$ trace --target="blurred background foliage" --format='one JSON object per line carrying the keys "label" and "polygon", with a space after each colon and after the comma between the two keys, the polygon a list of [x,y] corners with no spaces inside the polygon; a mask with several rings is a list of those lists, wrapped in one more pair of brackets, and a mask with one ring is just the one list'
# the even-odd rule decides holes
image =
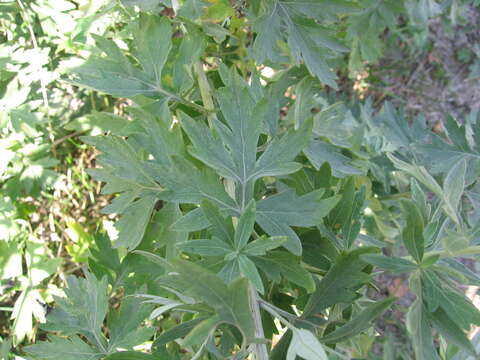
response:
{"label": "blurred background foliage", "polygon": [[[382,152],[398,150],[405,158],[392,160],[396,166],[430,189],[438,187],[402,161],[409,157],[412,144],[427,136],[425,129],[432,128],[441,136],[448,127],[455,129],[449,114],[461,119],[464,138],[437,139],[453,147],[467,147],[477,125],[480,106],[480,5],[479,0],[362,0],[338,3],[338,9],[315,14],[324,27],[308,41],[322,41],[322,53],[313,53],[310,61],[295,36],[297,29],[308,29],[308,24],[297,22],[287,23],[289,16],[311,12],[312,8],[293,3],[280,9],[271,7],[270,2],[252,1],[248,6],[241,0],[209,1],[208,10],[203,12],[204,0],[183,1],[177,15],[195,24],[213,40],[204,45],[211,56],[205,60],[214,67],[218,56],[228,65],[235,65],[243,74],[258,73],[267,82],[304,58],[306,67],[294,68],[293,75],[304,80],[288,90],[286,98],[297,98],[292,112],[288,99],[279,109],[287,121],[298,122],[302,111],[314,112],[318,140],[310,145],[313,155],[317,147],[328,153],[335,176],[357,175],[356,182],[365,182],[368,199],[374,187],[388,186],[391,169]],[[96,153],[79,139],[81,135],[120,131],[132,117],[122,117],[131,101],[78,87],[65,74],[66,69],[95,53],[95,35],[112,38],[123,51],[130,47],[139,10],[170,16],[173,1],[163,0],[18,0],[0,1],[0,359],[20,358],[22,346],[46,336],[39,326],[43,322],[55,295],[61,295],[67,274],[81,274],[81,269],[99,257],[97,249],[106,244],[105,234],[115,239],[114,217],[100,212],[110,197],[100,193],[100,184],[92,180],[83,170],[95,166]],[[365,243],[379,241],[389,243],[392,253],[397,253],[399,228],[396,223],[401,209],[389,206],[390,189],[376,189],[375,193],[384,193],[385,198],[370,201],[371,212],[364,226],[378,234],[377,240],[365,238]],[[480,191],[476,185],[468,188],[465,209],[469,223],[464,234],[466,239],[474,237],[470,230],[479,223]],[[406,297],[406,276],[383,277],[378,282],[385,292]],[[398,337],[405,336],[406,329],[400,324],[406,312],[388,314],[383,327],[395,327]],[[457,158],[448,164],[444,158],[428,164],[432,175],[443,178]],[[374,342],[374,336],[356,343],[358,356],[368,352]],[[434,159],[438,148],[414,148],[417,156]],[[410,190],[411,181],[401,174],[394,179],[398,189]],[[441,223],[440,215],[426,210],[425,218],[435,224]],[[409,131],[396,128],[413,118],[415,126]],[[312,155],[309,161],[321,168],[323,160]],[[478,168],[466,154],[467,171]],[[437,193],[439,204],[449,189],[440,189]],[[308,71],[332,87],[326,87],[308,75]],[[463,244],[452,244],[448,251],[461,251]],[[135,102],[154,106],[139,96]],[[368,170],[374,172],[375,182],[365,175]],[[267,65],[258,69],[254,60]],[[476,263],[466,264],[475,272]],[[345,13],[339,18],[332,15],[338,12]],[[192,86],[185,93],[198,91]],[[405,310],[411,303],[406,299]],[[279,31],[281,26],[291,30]]]}

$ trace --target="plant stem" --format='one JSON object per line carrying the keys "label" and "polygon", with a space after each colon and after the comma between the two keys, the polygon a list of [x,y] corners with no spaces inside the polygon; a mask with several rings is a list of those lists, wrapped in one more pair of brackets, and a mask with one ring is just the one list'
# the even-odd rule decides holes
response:
{"label": "plant stem", "polygon": [[171,93],[162,89],[158,88],[157,90],[162,93],[169,97],[173,100],[177,102],[190,107],[200,112],[204,113],[209,112],[207,109],[193,102],[187,100],[181,97]]}
{"label": "plant stem", "polygon": [[[249,281],[249,296],[250,306],[255,326],[255,336],[259,339],[263,339],[264,337],[263,325],[260,312],[259,300],[257,291],[253,284]],[[253,344],[254,348],[255,360],[268,360],[269,358],[268,352],[266,344]]]}
{"label": "plant stem", "polygon": [[213,121],[217,119],[214,106],[213,98],[211,94],[211,89],[205,72],[203,68],[203,65],[200,61],[195,64],[195,70],[197,74],[199,87],[202,100],[204,105],[204,110],[205,108],[208,112],[207,118],[211,129],[213,125]]}

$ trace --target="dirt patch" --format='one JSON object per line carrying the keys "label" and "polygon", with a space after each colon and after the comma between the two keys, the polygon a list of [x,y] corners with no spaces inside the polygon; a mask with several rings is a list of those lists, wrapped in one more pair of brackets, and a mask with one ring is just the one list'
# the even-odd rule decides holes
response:
{"label": "dirt patch", "polygon": [[480,8],[468,7],[455,25],[441,19],[433,19],[430,23],[427,49],[413,54],[409,53],[413,45],[412,38],[400,44],[401,51],[394,57],[387,58],[378,66],[373,69],[383,85],[377,88],[375,92],[387,94],[390,100],[413,114],[420,113],[424,114],[430,126],[439,126],[449,114],[453,115],[461,122],[463,117],[471,112],[480,110],[480,71],[476,71],[480,64]]}

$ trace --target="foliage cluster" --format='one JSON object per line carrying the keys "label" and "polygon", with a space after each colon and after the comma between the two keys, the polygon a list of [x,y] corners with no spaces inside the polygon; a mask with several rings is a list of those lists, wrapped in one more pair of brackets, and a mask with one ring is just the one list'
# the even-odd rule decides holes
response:
{"label": "foliage cluster", "polygon": [[[464,258],[475,260],[479,253],[480,186],[477,181],[480,168],[480,121],[475,113],[460,121],[449,117],[443,134],[432,133],[422,116],[411,119],[388,103],[376,110],[370,100],[360,102],[337,93],[338,74],[354,74],[380,59],[385,47],[394,45],[405,28],[419,44],[428,34],[428,18],[444,15],[456,22],[461,8],[479,5],[472,1],[396,0],[335,0],[177,1],[124,0],[119,4],[77,4],[70,8],[45,0],[25,6],[22,1],[0,4],[9,9],[3,21],[19,25],[7,36],[14,41],[2,73],[5,143],[2,170],[3,214],[1,280],[19,278],[24,288],[16,304],[30,299],[30,311],[13,309],[17,323],[20,314],[31,321],[21,330],[14,323],[15,343],[32,334],[32,315],[42,318],[40,289],[59,264],[46,244],[39,243],[27,225],[29,214],[21,197],[47,193],[57,175],[50,171],[57,126],[90,134],[80,139],[98,150],[97,167],[87,170],[92,177],[105,183],[101,192],[113,197],[102,212],[118,216],[116,240],[100,229],[86,240],[89,249],[84,258],[72,248],[70,255],[88,264],[84,277],[68,276],[64,296],[51,292],[56,304],[41,327],[50,337],[23,349],[32,359],[249,359],[388,359],[439,359],[458,360],[477,357],[479,336],[472,341],[467,337],[473,326],[480,326],[480,312],[462,292],[461,285],[480,285],[480,277],[465,265]],[[395,297],[371,296],[377,273],[404,274],[415,297],[406,314],[407,342],[400,343],[374,323],[385,312],[401,306]],[[65,21],[77,19],[67,38],[57,36],[58,21],[35,31],[29,9],[39,18],[47,7]],[[104,110],[73,119],[63,102],[72,85],[78,98],[91,91],[92,105],[81,110]],[[22,42],[30,38],[37,53],[43,46],[56,52],[38,63],[26,62]],[[44,94],[49,88],[50,68],[65,73],[57,104]],[[123,116],[111,113],[111,106],[96,107],[96,101],[111,102],[122,97]],[[41,31],[46,44],[30,37]],[[21,149],[42,149],[25,155]]]}

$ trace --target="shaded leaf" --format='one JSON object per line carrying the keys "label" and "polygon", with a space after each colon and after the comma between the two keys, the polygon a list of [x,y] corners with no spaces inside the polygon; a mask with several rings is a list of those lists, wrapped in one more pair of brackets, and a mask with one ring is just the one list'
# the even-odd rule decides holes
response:
{"label": "shaded leaf", "polygon": [[327,215],[339,200],[337,196],[323,199],[324,190],[317,190],[301,196],[297,196],[293,190],[288,190],[283,192],[262,200],[257,203],[257,222],[269,235],[276,236],[288,236],[288,240],[283,246],[296,255],[301,254],[301,245],[300,240],[296,234],[291,228],[291,226],[300,226],[305,227],[314,226],[320,223],[323,217]]}
{"label": "shaded leaf", "polygon": [[370,276],[361,270],[367,265],[361,258],[362,255],[377,251],[373,248],[363,247],[340,255],[327,273],[317,285],[315,292],[311,295],[305,307],[304,311],[303,318],[308,318],[337,303],[351,303],[356,297],[356,290],[362,285],[369,281]]}
{"label": "shaded leaf", "polygon": [[310,273],[300,265],[297,257],[289,253],[281,251],[271,251],[264,257],[252,257],[252,260],[268,275],[272,275],[278,279],[280,274],[290,281],[305,288],[308,292],[312,292],[315,288],[315,284]]}
{"label": "shaded leaf", "polygon": [[383,255],[377,254],[367,254],[360,256],[363,260],[371,264],[391,272],[396,273],[410,272],[415,270],[418,268],[416,264],[409,261],[405,259],[396,257],[388,257]]}
{"label": "shaded leaf", "polygon": [[321,340],[325,343],[336,343],[344,341],[356,335],[370,327],[370,323],[382,314],[392,305],[396,298],[389,298],[369,305],[351,320],[344,325],[323,337]]}
{"label": "shaded leaf", "polygon": [[50,341],[39,342],[39,343],[25,347],[24,350],[29,354],[39,359],[47,360],[50,359],[58,359],[59,357],[66,360],[93,360],[102,358],[106,355],[93,348],[83,341],[77,336],[72,336],[71,338],[67,339],[55,336],[56,337],[50,337]]}
{"label": "shaded leaf", "polygon": [[431,326],[427,318],[426,310],[422,304],[421,299],[416,299],[407,312],[407,328],[410,333],[416,358],[420,360],[439,360],[440,358],[434,345]]}
{"label": "shaded leaf", "polygon": [[461,348],[467,350],[470,354],[475,356],[476,354],[475,350],[472,344],[466,335],[463,331],[448,315],[442,308],[438,308],[436,311],[430,314],[430,318],[433,325],[449,342],[457,345]]}
{"label": "shaded leaf", "polygon": [[423,258],[424,250],[424,240],[423,233],[424,229],[423,218],[415,203],[404,199],[401,203],[406,219],[406,223],[405,227],[402,232],[402,238],[403,242],[409,253],[419,264]]}

